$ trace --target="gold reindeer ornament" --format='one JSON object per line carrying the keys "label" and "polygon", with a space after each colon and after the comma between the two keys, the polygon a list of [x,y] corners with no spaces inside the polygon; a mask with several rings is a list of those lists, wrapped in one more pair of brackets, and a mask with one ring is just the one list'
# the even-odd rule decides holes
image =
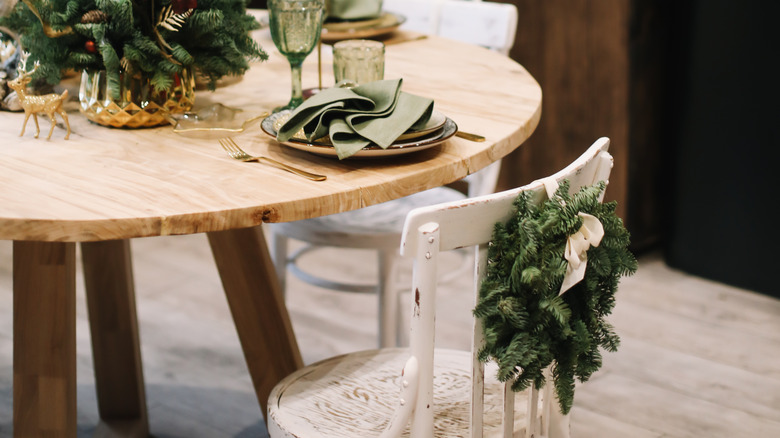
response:
{"label": "gold reindeer ornament", "polygon": [[63,108],[63,104],[69,92],[66,90],[61,94],[52,93],[44,95],[31,95],[27,94],[27,86],[31,80],[33,75],[39,66],[39,62],[36,62],[32,71],[26,72],[26,60],[27,56],[23,55],[19,68],[19,75],[15,79],[8,82],[7,85],[17,93],[21,105],[25,113],[25,118],[20,136],[24,135],[27,122],[32,114],[36,128],[36,133],[35,138],[38,138],[40,131],[37,115],[41,113],[48,115],[51,120],[51,127],[48,135],[47,140],[51,138],[56,122],[54,115],[56,113],[60,114],[67,128],[67,132],[64,138],[68,140],[71,130],[67,115]]}

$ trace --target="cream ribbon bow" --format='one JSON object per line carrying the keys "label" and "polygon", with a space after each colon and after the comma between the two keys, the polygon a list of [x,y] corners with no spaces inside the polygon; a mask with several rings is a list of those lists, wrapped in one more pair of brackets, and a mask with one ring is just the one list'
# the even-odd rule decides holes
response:
{"label": "cream ribbon bow", "polygon": [[[587,266],[587,251],[591,246],[598,247],[604,235],[603,225],[595,216],[585,213],[579,212],[578,214],[582,219],[583,223],[580,229],[572,235],[568,237],[566,246],[564,256],[568,263],[567,269],[559,293],[561,295],[584,278],[585,273]],[[549,198],[552,199],[558,187],[557,181],[553,178],[545,178],[542,182]]]}
{"label": "cream ribbon bow", "polygon": [[564,256],[568,262],[567,268],[559,294],[559,296],[584,278],[585,272],[587,265],[587,251],[591,246],[598,247],[604,235],[603,225],[596,217],[586,213],[579,212],[578,214],[582,219],[583,223],[580,229],[572,235],[568,237]]}

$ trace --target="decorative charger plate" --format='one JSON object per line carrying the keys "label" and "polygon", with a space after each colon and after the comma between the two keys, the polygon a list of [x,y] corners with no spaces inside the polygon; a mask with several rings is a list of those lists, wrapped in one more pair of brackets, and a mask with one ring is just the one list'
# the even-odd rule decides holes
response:
{"label": "decorative charger plate", "polygon": [[321,37],[322,43],[333,43],[341,40],[350,39],[358,39],[375,37],[384,35],[395,30],[407,20],[404,16],[397,14],[388,12],[384,12],[380,17],[363,20],[350,21],[340,22],[324,23]]}
{"label": "decorative charger plate", "polygon": [[[444,121],[439,127],[429,129],[429,125],[438,123],[438,121],[430,122],[421,130],[406,134],[422,133],[417,136],[401,138],[386,149],[374,144],[368,145],[348,158],[369,158],[384,157],[405,154],[421,151],[440,144],[452,137],[457,131],[457,126],[454,121],[443,115]],[[282,143],[283,145],[322,156],[337,157],[337,153],[327,136],[314,141],[309,141],[299,138],[294,138]],[[265,118],[261,124],[262,130],[271,137],[276,138],[278,126],[289,116],[290,111],[282,111]],[[430,120],[435,120],[433,115]],[[438,112],[434,111],[434,116]]]}

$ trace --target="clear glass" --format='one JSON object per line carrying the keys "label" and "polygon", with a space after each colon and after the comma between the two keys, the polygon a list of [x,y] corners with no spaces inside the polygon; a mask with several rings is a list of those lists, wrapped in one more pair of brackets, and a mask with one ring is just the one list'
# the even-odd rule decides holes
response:
{"label": "clear glass", "polygon": [[301,67],[304,60],[313,50],[320,38],[324,9],[324,0],[269,0],[268,5],[270,30],[273,41],[279,52],[288,59],[291,67],[292,85],[291,98],[288,104],[274,109],[274,113],[286,109],[294,109],[303,102],[301,79]]}
{"label": "clear glass", "polygon": [[171,113],[168,118],[173,127],[173,132],[186,137],[215,139],[237,135],[249,128],[251,124],[269,116],[269,112],[245,111],[243,109],[226,106],[220,103],[216,103],[201,108],[195,112]]}
{"label": "clear glass", "polygon": [[333,45],[333,64],[335,81],[337,86],[349,87],[383,79],[384,75],[384,60],[385,46],[381,42],[369,40],[343,40]]}

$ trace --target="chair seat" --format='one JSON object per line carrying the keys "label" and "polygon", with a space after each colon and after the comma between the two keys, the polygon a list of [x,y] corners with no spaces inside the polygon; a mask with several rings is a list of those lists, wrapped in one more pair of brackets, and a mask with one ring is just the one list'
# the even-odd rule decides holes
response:
{"label": "chair seat", "polygon": [[[400,372],[410,354],[408,349],[390,348],[359,352],[331,358],[306,367],[292,374],[280,382],[269,396],[268,409],[268,424],[270,435],[276,437],[321,438],[378,437],[393,415],[398,400]],[[471,353],[464,351],[436,349],[434,364],[434,412],[436,436],[449,438],[468,437],[471,381]],[[501,437],[502,394],[503,386],[495,378],[495,368],[485,366],[485,398],[484,437]],[[515,420],[515,436],[524,436],[525,422],[525,409],[517,409]],[[526,392],[516,394],[516,406],[524,406],[528,403]],[[408,436],[408,428],[403,436]]]}
{"label": "chair seat", "polygon": [[439,187],[391,201],[351,211],[292,222],[271,224],[272,232],[316,245],[322,245],[351,248],[376,248],[378,244],[383,247],[397,248],[406,215],[414,208],[463,199],[467,196],[456,190],[446,187]]}

